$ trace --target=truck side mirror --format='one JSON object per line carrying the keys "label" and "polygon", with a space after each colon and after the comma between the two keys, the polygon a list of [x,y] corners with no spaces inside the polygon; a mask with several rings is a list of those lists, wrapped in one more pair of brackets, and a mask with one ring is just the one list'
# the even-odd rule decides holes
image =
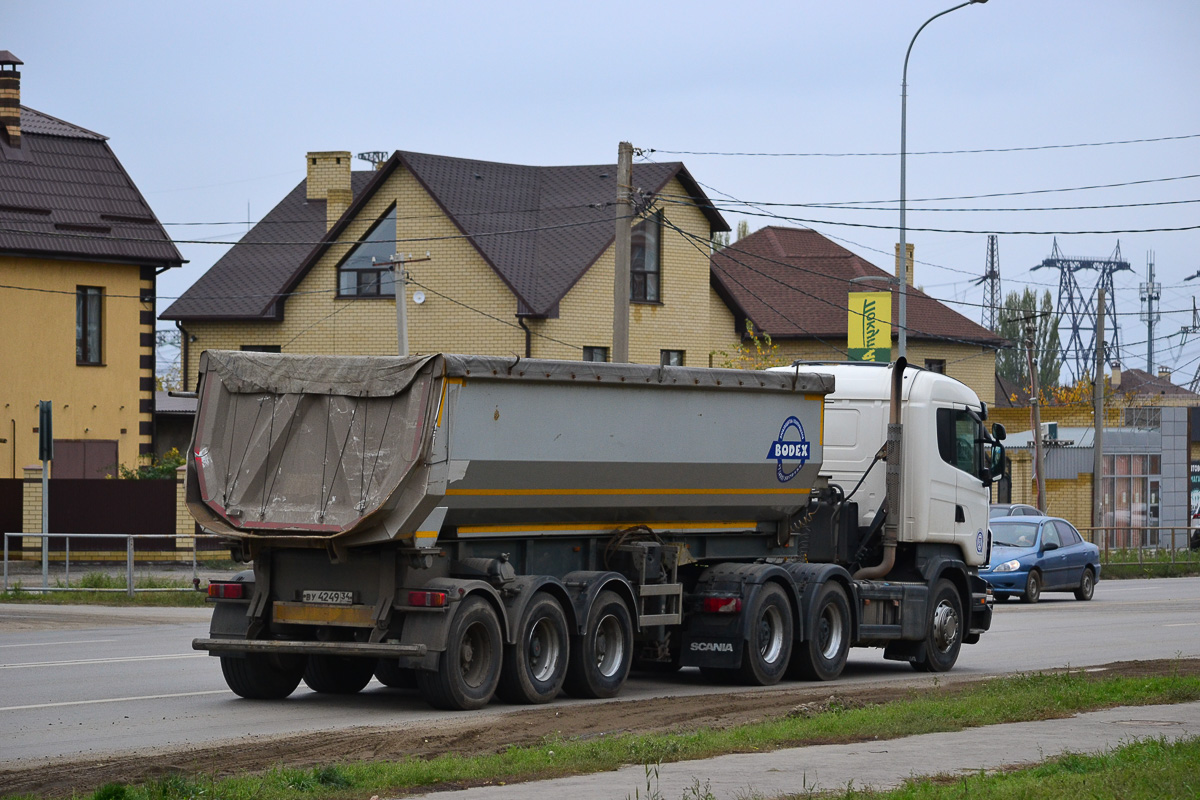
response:
{"label": "truck side mirror", "polygon": [[998,423],[993,423],[992,430],[993,438],[997,441],[1004,441],[1006,438],[1006,431],[1003,425],[997,422]]}

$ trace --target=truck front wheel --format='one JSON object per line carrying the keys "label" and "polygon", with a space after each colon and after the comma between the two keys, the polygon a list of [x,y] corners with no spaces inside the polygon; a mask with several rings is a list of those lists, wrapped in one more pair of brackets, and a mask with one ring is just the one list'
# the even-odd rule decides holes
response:
{"label": "truck front wheel", "polygon": [[573,635],[570,640],[570,654],[564,687],[572,696],[584,698],[609,698],[617,695],[624,684],[632,663],[633,629],[629,610],[618,594],[611,591],[603,591],[596,598],[589,609],[585,632],[581,635]]}
{"label": "truck front wheel", "polygon": [[836,679],[844,669],[849,651],[851,631],[851,620],[849,604],[845,591],[839,583],[827,582],[817,590],[813,603],[815,625],[808,632],[807,637],[794,652],[788,672],[788,677],[826,681]]}
{"label": "truck front wheel", "polygon": [[243,657],[221,656],[220,660],[223,674],[227,684],[233,692],[246,699],[279,699],[289,696],[297,687],[304,672],[306,660],[302,656],[249,653]]}
{"label": "truck front wheel", "polygon": [[447,650],[442,653],[437,669],[433,671],[421,670],[417,672],[418,686],[430,704],[437,708],[452,710],[464,710],[480,708],[487,704],[493,696],[499,679],[502,645],[502,639],[499,622],[494,609],[486,600],[478,596],[471,596],[464,600],[450,624],[447,639]]}
{"label": "truck front wheel", "polygon": [[354,694],[362,690],[370,681],[375,667],[375,660],[357,657],[322,655],[310,655],[303,676],[304,683],[315,692],[333,694]]}
{"label": "truck front wheel", "polygon": [[911,662],[914,669],[925,672],[944,672],[950,670],[957,660],[964,636],[962,604],[958,590],[951,581],[942,578],[935,586],[930,606],[931,610],[923,650],[923,655],[915,661]]}
{"label": "truck front wheel", "polygon": [[751,685],[773,685],[783,677],[791,656],[794,626],[791,606],[785,593],[778,584],[767,583],[758,593],[751,611],[750,624],[750,634],[744,651],[740,672],[741,681]]}
{"label": "truck front wheel", "polygon": [[543,593],[530,601],[520,623],[517,640],[514,644],[505,647],[503,665],[497,691],[500,697],[509,702],[530,704],[545,703],[554,699],[561,689],[567,670],[569,633],[566,617],[560,605],[553,597]]}

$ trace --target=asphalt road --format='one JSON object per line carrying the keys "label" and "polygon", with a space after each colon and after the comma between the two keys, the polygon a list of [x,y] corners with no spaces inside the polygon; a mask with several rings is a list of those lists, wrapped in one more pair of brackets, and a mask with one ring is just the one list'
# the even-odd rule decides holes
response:
{"label": "asphalt road", "polygon": [[[205,743],[242,737],[337,729],[366,725],[428,726],[448,713],[432,710],[413,694],[385,690],[374,682],[359,696],[341,697],[313,694],[303,685],[285,702],[252,702],[239,699],[225,687],[217,659],[190,650],[191,639],[206,634],[208,611],[201,609],[155,609],[133,610],[0,604],[0,768],[19,762]],[[1039,605],[998,604],[992,631],[977,645],[964,648],[953,675],[973,677],[1067,666],[1083,667],[1121,660],[1200,657],[1200,578],[1100,582],[1093,602],[1078,602],[1069,594],[1047,594]],[[736,691],[733,686],[709,687],[693,669],[665,677],[632,676],[621,699]],[[841,684],[875,684],[919,678],[907,665],[885,661],[878,650],[853,650]],[[514,707],[495,704],[468,714],[503,714]],[[562,706],[587,702],[561,698]]]}

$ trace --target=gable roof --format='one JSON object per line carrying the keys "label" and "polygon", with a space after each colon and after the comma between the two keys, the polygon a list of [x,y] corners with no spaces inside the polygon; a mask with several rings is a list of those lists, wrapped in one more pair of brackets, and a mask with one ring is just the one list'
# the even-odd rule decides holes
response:
{"label": "gable roof", "polygon": [[[398,168],[407,168],[515,295],[519,313],[534,316],[553,316],[558,302],[615,240],[613,202],[616,196],[616,165],[543,167],[507,164],[402,151],[397,151],[377,171],[352,173],[353,203],[332,228],[325,232],[325,201],[306,201],[306,181],[302,182],[161,316],[165,319],[282,319],[284,300]],[[658,194],[672,178],[677,178],[703,211],[714,231],[730,230],[681,162],[661,164],[637,164],[634,169],[634,186]],[[255,246],[270,241],[314,244]]]}
{"label": "gable roof", "polygon": [[170,267],[182,265],[183,258],[110,148],[104,136],[21,105],[21,145],[12,148],[5,137],[0,136],[0,252],[19,255],[70,258]]}
{"label": "gable roof", "polygon": [[[770,226],[756,231],[712,255],[712,284],[735,314],[750,320],[757,331],[769,334],[774,339],[830,338],[844,340],[847,334],[848,292],[885,291],[888,284],[882,281],[849,282],[854,278],[868,276],[893,277],[881,269],[811,229]],[[908,339],[962,342],[996,348],[1006,345],[1004,339],[954,311],[912,286],[907,293]],[[893,337],[896,331],[897,287],[893,286]]]}
{"label": "gable roof", "polygon": [[1175,384],[1168,378],[1154,375],[1144,370],[1133,368],[1123,368],[1120,373],[1119,385],[1109,389],[1118,393],[1139,396],[1170,396],[1194,398],[1200,402],[1200,395],[1195,394],[1186,387]]}

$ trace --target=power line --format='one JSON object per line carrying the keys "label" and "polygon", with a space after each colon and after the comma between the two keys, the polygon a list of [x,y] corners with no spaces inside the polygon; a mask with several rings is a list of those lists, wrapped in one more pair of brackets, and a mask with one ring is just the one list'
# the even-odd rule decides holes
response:
{"label": "power line", "polygon": [[[1110,141],[997,148],[989,148],[923,151],[909,152],[908,156],[972,154],[1022,152],[1061,149],[1084,148],[1184,140],[1200,138],[1200,134],[1183,135]],[[677,155],[697,155],[743,157],[802,158],[828,157],[833,158],[864,157],[892,157],[901,155],[896,152],[852,152],[838,153],[824,152],[792,153],[770,152],[730,152],[674,150],[648,148],[641,152]]]}

